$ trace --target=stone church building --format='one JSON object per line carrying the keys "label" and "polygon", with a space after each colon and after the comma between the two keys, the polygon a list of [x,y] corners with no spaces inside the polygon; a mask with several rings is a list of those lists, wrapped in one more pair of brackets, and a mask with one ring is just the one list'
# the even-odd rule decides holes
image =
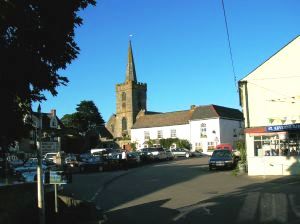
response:
{"label": "stone church building", "polygon": [[120,84],[116,84],[116,114],[112,115],[106,125],[106,128],[110,131],[114,138],[121,139],[128,139],[130,143],[130,132],[131,128],[135,122],[138,114],[141,110],[147,110],[147,84],[138,82],[135,67],[133,54],[132,49],[131,42],[130,40],[128,50],[128,59],[126,71],[126,75],[125,82]]}

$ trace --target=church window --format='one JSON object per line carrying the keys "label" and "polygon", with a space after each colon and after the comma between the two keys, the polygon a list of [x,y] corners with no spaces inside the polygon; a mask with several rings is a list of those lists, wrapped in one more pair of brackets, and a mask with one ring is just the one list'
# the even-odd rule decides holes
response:
{"label": "church window", "polygon": [[122,101],[126,101],[126,93],[124,92],[122,92]]}
{"label": "church window", "polygon": [[138,94],[138,109],[142,109],[142,97],[143,99],[142,94],[140,91]]}
{"label": "church window", "polygon": [[127,130],[127,120],[124,116],[122,119],[122,131]]}

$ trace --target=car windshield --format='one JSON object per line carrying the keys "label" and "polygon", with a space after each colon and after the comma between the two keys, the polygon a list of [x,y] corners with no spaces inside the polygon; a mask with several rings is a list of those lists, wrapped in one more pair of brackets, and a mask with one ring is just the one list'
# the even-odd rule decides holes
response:
{"label": "car windshield", "polygon": [[227,150],[216,150],[218,151],[214,151],[212,155],[212,157],[217,158],[231,157],[231,153]]}

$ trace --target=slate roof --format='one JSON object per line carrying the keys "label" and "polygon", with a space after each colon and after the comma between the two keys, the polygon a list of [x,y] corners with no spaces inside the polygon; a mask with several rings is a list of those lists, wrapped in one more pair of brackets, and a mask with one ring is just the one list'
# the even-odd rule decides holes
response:
{"label": "slate roof", "polygon": [[[53,115],[50,113],[41,113],[42,117],[42,128],[45,130],[52,129],[54,129],[50,127],[50,122]],[[58,120],[58,126],[59,124],[60,128],[64,128],[64,126],[60,119],[56,116],[57,122]],[[37,112],[32,112],[32,114],[36,117],[40,116],[39,115],[39,113]]]}
{"label": "slate roof", "polygon": [[192,113],[189,109],[184,111],[180,111],[164,113],[154,114],[150,114],[139,117],[133,126],[132,129],[144,128],[153,127],[169,126],[174,125],[178,125],[187,124],[188,122],[191,118]]}
{"label": "slate roof", "polygon": [[101,138],[113,139],[113,136],[105,126],[99,126],[98,128],[97,126],[97,130],[98,134],[102,137]]}
{"label": "slate roof", "polygon": [[190,110],[172,112],[156,114],[148,114],[139,117],[131,129],[145,128],[156,127],[168,126],[188,124],[190,120],[196,120],[216,118],[220,118],[234,120],[243,120],[243,116],[242,112],[236,109],[215,105],[208,105],[204,106],[197,106]]}
{"label": "slate roof", "polygon": [[218,118],[216,117],[222,118],[236,120],[243,120],[243,116],[242,112],[237,109],[231,108],[215,105],[209,105],[205,106],[202,106],[196,107],[191,120],[196,120],[214,118]]}

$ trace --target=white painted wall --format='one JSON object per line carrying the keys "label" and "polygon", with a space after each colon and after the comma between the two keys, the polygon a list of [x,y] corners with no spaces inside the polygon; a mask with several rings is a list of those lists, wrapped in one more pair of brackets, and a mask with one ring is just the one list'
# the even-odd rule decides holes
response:
{"label": "white painted wall", "polygon": [[[241,90],[241,97],[246,126],[247,124],[247,111],[249,111],[249,119],[250,127],[256,127],[296,123],[300,123],[300,90],[299,86],[300,80],[300,68],[299,64],[300,52],[300,36],[285,47],[248,75],[241,81],[247,81],[248,95],[248,109],[246,104],[245,85]],[[300,167],[298,158],[278,156],[274,157],[254,157],[254,138],[246,133],[246,140],[248,167],[248,175],[277,175],[300,174]],[[273,119],[272,123],[269,119]]]}
{"label": "white painted wall", "polygon": [[135,129],[131,129],[131,142],[134,142],[138,144],[137,147],[138,149],[143,148],[143,145],[146,140],[144,138],[144,132],[147,131],[148,131],[150,135],[150,139],[157,139],[158,131],[161,130],[162,130],[163,136],[163,138],[171,138],[171,130],[174,129],[176,130],[176,137],[180,139],[185,139],[189,141],[190,133],[189,124],[185,124],[183,125],[177,125],[171,126],[157,127],[145,128]]}
{"label": "white painted wall", "polygon": [[[300,67],[299,63],[300,53],[300,36],[256,69],[241,81],[247,81],[248,95],[248,104],[250,127],[255,127],[273,125],[282,124],[282,120],[286,120],[284,124],[291,124],[294,119],[296,123],[300,123],[300,109],[299,105],[300,101],[300,90],[299,86],[300,80]],[[243,111],[246,119],[246,111],[245,95],[243,95]],[[269,118],[274,118],[273,124],[269,122]]]}
{"label": "white painted wall", "polygon": [[[176,137],[180,139],[185,139],[189,141],[192,146],[191,150],[194,151],[199,148],[196,147],[196,142],[198,146],[200,142],[204,154],[212,154],[208,150],[208,143],[211,142],[216,146],[217,144],[224,143],[229,143],[233,144],[235,140],[238,140],[238,134],[237,137],[233,137],[233,129],[237,129],[237,134],[240,133],[241,128],[240,127],[239,121],[215,118],[212,119],[200,120],[192,120],[189,124],[181,125],[170,126],[160,127],[144,128],[136,129],[131,129],[131,142],[137,143],[137,148],[139,149],[144,147],[145,140],[144,137],[144,132],[148,131],[150,135],[150,139],[157,139],[158,130],[162,130],[163,134],[163,138],[171,138],[171,130],[174,129],[176,130]],[[201,137],[201,124],[206,124],[206,137]]]}
{"label": "white painted wall", "polygon": [[[203,153],[210,154],[207,150],[208,148],[208,142],[213,142],[216,144],[214,145],[219,144],[220,140],[220,135],[219,118],[213,118],[215,119],[199,120],[194,120],[190,122],[191,128],[191,138],[192,150],[196,150],[196,143],[201,143]],[[206,124],[206,131],[207,137],[205,138],[201,137],[201,125],[202,123]],[[215,131],[215,133],[212,132]]]}
{"label": "white painted wall", "polygon": [[[242,121],[220,119],[220,142],[223,143],[228,143],[234,146],[235,148],[235,142],[239,140],[243,127],[243,125]],[[236,136],[233,135],[236,134]]]}

